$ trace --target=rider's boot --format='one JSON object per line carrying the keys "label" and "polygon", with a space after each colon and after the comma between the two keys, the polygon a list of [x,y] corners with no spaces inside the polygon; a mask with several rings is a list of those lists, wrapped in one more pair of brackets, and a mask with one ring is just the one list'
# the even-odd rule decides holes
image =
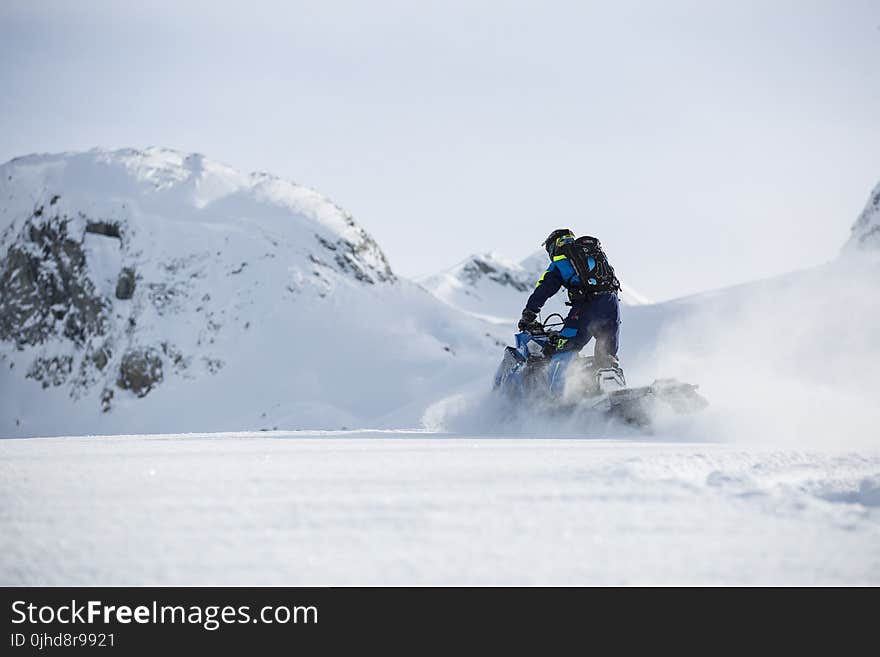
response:
{"label": "rider's boot", "polygon": [[619,360],[615,355],[607,354],[597,354],[594,359],[594,365],[596,368],[596,378],[599,391],[605,393],[626,388],[626,382],[624,374],[619,364]]}

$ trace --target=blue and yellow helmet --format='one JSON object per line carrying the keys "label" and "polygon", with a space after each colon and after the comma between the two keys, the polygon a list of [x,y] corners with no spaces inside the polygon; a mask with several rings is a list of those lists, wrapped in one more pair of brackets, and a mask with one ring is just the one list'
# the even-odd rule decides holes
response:
{"label": "blue and yellow helmet", "polygon": [[555,229],[546,239],[543,244],[551,260],[556,256],[563,245],[568,243],[574,241],[575,237],[574,233],[569,229]]}

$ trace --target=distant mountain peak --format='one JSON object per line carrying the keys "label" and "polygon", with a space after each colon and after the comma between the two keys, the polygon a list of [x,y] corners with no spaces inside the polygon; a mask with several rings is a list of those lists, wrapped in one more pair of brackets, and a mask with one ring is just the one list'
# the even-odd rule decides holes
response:
{"label": "distant mountain peak", "polygon": [[530,274],[524,270],[522,266],[495,253],[490,252],[484,254],[474,255],[464,261],[456,268],[461,279],[475,285],[484,277],[500,285],[511,287],[521,292],[528,290],[531,286],[529,280]]}
{"label": "distant mountain peak", "polygon": [[872,191],[864,209],[851,228],[851,234],[850,238],[844,247],[844,252],[871,252],[880,253],[880,182]]}
{"label": "distant mountain peak", "polygon": [[[537,281],[549,263],[547,255],[541,248],[519,262],[514,261],[493,252],[474,254],[447,270],[420,278],[417,282],[437,297],[451,306],[475,316],[500,321],[507,321],[518,316]],[[623,303],[629,305],[642,305],[650,302],[625,284],[620,296]],[[562,304],[567,297],[561,291],[546,305],[544,315],[557,312],[565,314],[568,309]]]}

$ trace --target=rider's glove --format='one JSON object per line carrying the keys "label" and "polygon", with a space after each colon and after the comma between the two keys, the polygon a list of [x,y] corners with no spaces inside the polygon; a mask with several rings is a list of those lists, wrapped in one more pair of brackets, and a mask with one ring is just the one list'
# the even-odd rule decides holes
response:
{"label": "rider's glove", "polygon": [[518,323],[518,329],[521,331],[526,331],[534,327],[537,313],[527,308],[523,310],[521,318]]}

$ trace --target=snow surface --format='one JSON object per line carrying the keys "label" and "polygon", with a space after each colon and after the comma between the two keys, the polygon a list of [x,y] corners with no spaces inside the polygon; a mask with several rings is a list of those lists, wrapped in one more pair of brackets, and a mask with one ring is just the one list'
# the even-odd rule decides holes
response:
{"label": "snow surface", "polygon": [[880,584],[880,454],[661,441],[514,439],[396,433],[313,434],[275,433],[0,440],[0,491],[3,531],[0,535],[0,585],[251,584],[279,585],[432,584]]}

